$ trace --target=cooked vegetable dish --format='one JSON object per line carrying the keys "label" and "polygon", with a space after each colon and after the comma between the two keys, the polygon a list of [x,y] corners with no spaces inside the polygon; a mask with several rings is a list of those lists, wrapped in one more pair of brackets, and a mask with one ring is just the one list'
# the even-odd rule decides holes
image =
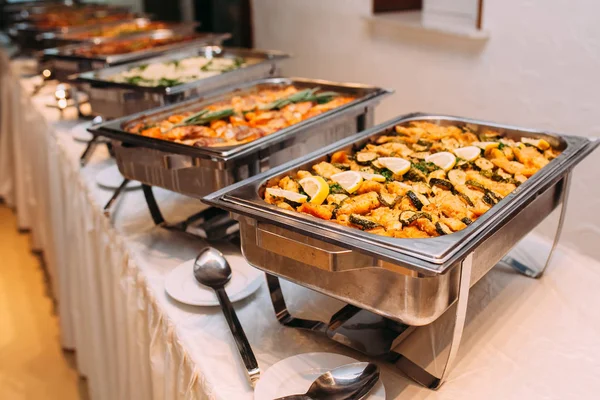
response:
{"label": "cooked vegetable dish", "polygon": [[319,87],[301,90],[293,85],[264,87],[239,96],[233,96],[226,100],[212,104],[201,110],[172,115],[162,121],[140,121],[125,128],[128,132],[150,137],[177,142],[198,147],[227,146],[243,144],[271,134],[307,119],[341,106],[352,101],[354,97],[341,95],[335,92],[320,91]]}
{"label": "cooked vegetable dish", "polygon": [[111,81],[149,87],[167,86],[173,86],[216,75],[243,67],[246,63],[246,60],[242,58],[227,58],[223,57],[215,58],[208,58],[200,56],[195,56],[181,59],[149,64],[142,64],[107,78]]}
{"label": "cooked vegetable dish", "polygon": [[134,22],[125,22],[111,26],[104,26],[99,28],[84,32],[71,34],[66,36],[71,39],[89,39],[99,37],[108,38],[117,37],[134,33],[162,29],[167,28],[167,23],[157,21],[155,22],[140,23]]}
{"label": "cooked vegetable dish", "polygon": [[265,202],[287,210],[297,211],[371,233],[398,238],[426,238],[449,234],[465,228],[561,153],[543,139],[523,138],[517,142],[492,131],[487,131],[477,134],[468,129],[455,126],[441,126],[426,122],[413,122],[408,126],[396,126],[394,131],[378,137],[360,149],[351,153],[344,151],[333,153],[328,161],[313,165],[310,171],[300,170],[296,174],[268,182],[264,194]]}
{"label": "cooked vegetable dish", "polygon": [[73,51],[75,54],[86,57],[89,57],[105,55],[113,55],[124,54],[168,45],[178,43],[194,40],[199,36],[195,35],[175,35],[165,38],[152,38],[148,37],[125,40],[111,41],[104,43],[95,44],[90,46],[84,46]]}

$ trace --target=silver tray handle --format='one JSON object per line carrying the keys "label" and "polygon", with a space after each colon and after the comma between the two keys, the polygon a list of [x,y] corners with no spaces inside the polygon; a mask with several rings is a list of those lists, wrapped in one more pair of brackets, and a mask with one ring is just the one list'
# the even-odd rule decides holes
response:
{"label": "silver tray handle", "polygon": [[[274,225],[256,222],[256,245],[263,249],[284,257],[328,271],[337,272],[368,268],[379,268],[376,260],[372,257],[331,244],[325,244],[306,236],[285,230],[285,231]],[[319,246],[314,244],[318,242]]]}

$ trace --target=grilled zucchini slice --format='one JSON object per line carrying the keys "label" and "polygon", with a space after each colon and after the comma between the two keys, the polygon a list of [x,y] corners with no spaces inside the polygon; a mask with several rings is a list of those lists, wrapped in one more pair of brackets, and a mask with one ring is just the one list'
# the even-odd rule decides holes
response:
{"label": "grilled zucchini slice", "polygon": [[413,167],[411,167],[409,171],[404,175],[404,180],[408,181],[417,182],[425,182],[427,179],[427,175],[426,177],[425,173],[418,169]]}
{"label": "grilled zucchini slice", "polygon": [[485,193],[488,189],[484,186],[478,182],[472,180],[468,180],[464,183],[468,186],[474,189],[481,191]]}
{"label": "grilled zucchini slice", "polygon": [[368,165],[379,157],[377,153],[373,152],[363,151],[355,154],[355,160],[358,164],[363,165]]}
{"label": "grilled zucchini slice", "polygon": [[351,214],[349,218],[349,220],[351,223],[360,227],[364,230],[373,229],[381,226],[381,225],[362,216],[358,214]]}
{"label": "grilled zucchini slice", "polygon": [[416,193],[411,190],[407,192],[407,195],[415,207],[420,211],[422,208],[430,203],[429,201],[424,195]]}
{"label": "grilled zucchini slice", "polygon": [[498,202],[491,196],[490,196],[489,192],[486,192],[482,198],[483,201],[491,206],[495,205]]}
{"label": "grilled zucchini slice", "polygon": [[470,219],[471,218],[465,217],[461,219],[461,223],[462,222],[466,225],[468,226],[469,225],[473,223],[474,222]]}
{"label": "grilled zucchini slice", "polygon": [[438,222],[435,223],[436,230],[438,234],[443,235],[445,235],[453,233],[448,226],[443,223],[438,221]]}
{"label": "grilled zucchini slice", "polygon": [[395,194],[391,193],[383,193],[383,189],[382,191],[379,195],[379,200],[381,204],[387,207],[392,208],[394,207],[401,197]]}
{"label": "grilled zucchini slice", "polygon": [[458,192],[456,194],[459,198],[462,201],[467,205],[473,207],[474,207],[474,204],[470,198],[466,195],[462,193]]}
{"label": "grilled zucchini slice", "polygon": [[447,190],[454,191],[454,185],[449,181],[442,179],[434,178],[430,178],[429,182],[431,186],[437,186],[443,189]]}
{"label": "grilled zucchini slice", "polygon": [[432,221],[432,217],[429,213],[423,212],[416,212],[408,210],[401,213],[399,219],[403,226],[408,226],[410,225],[417,220],[421,218],[425,218],[431,221]]}

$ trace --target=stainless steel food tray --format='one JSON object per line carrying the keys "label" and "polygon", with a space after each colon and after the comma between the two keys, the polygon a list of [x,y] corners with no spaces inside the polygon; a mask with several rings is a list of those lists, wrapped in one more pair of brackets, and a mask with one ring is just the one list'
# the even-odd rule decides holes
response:
{"label": "stainless steel food tray", "polygon": [[[210,93],[200,98],[115,120],[97,126],[90,130],[93,134],[108,137],[115,140],[113,146],[117,163],[122,174],[127,178],[153,186],[158,186],[184,194],[201,198],[207,194],[256,174],[263,170],[279,165],[373,125],[373,109],[389,91],[371,86],[298,78],[269,78],[249,82]],[[204,148],[191,146],[129,133],[123,130],[123,126],[139,121],[157,121],[175,113],[201,109],[211,104],[264,87],[273,87],[292,84],[302,89],[318,86],[324,90],[356,95],[357,99],[347,104],[254,141],[239,146]]]}
{"label": "stainless steel food tray", "polygon": [[[168,30],[181,35],[193,34],[199,25],[197,22],[188,22],[176,23],[164,21],[153,21],[147,17],[138,17],[131,20],[119,21],[103,24],[70,29],[66,33],[65,31],[45,32],[37,35],[36,39],[42,42],[43,48],[59,47],[71,44],[86,42],[98,42],[104,40],[120,40],[129,37],[142,34],[149,34],[155,31]],[[82,34],[96,31],[101,28],[105,28],[116,27],[122,24],[132,22],[139,26],[142,26],[154,22],[162,22],[165,26],[161,28],[151,30],[126,33],[122,35],[110,38],[99,36],[84,38],[77,38],[76,36]]]}
{"label": "stainless steel food tray", "polygon": [[[40,38],[40,35],[50,32],[60,32],[66,34],[83,28],[87,26],[69,26],[53,29],[46,29],[38,27],[32,22],[26,22],[19,22],[12,25],[8,28],[8,34],[21,49],[29,51],[43,50],[54,43],[53,41],[44,40]],[[133,13],[127,13],[122,11],[118,13],[123,12],[123,19],[119,21],[129,20],[138,16]],[[97,27],[103,24],[94,24],[87,27]],[[114,12],[111,10],[113,14],[118,11]],[[114,20],[109,23],[115,22]]]}
{"label": "stainless steel food tray", "polygon": [[52,60],[52,69],[55,76],[59,81],[68,81],[68,77],[73,74],[125,63],[152,57],[168,52],[192,46],[196,46],[210,44],[218,45],[232,36],[229,34],[199,33],[196,39],[123,54],[107,55],[88,57],[77,55],[75,49],[92,48],[96,43],[115,42],[129,40],[140,38],[148,38],[159,39],[171,37],[179,33],[166,29],[155,31],[139,34],[117,39],[106,39],[93,43],[73,44],[45,50],[43,54],[44,59]]}
{"label": "stainless steel food tray", "polygon": [[[527,233],[560,204],[566,192],[566,177],[572,168],[599,144],[581,137],[561,135],[462,118],[417,113],[401,117],[350,137],[325,148],[207,196],[202,201],[234,213],[239,220],[243,253],[250,263],[259,268],[362,308],[403,323],[417,326],[427,324],[438,318],[457,298],[461,262],[472,255],[471,285],[481,278]],[[542,137],[561,150],[561,154],[464,230],[445,236],[426,239],[402,239],[379,236],[296,212],[287,211],[268,204],[261,197],[264,186],[269,179],[291,175],[300,169],[308,169],[315,163],[327,159],[328,155],[342,149],[349,150],[393,129],[397,125],[406,125],[413,121],[427,121],[444,125],[469,125],[471,130],[494,129],[511,138],[530,137]]]}
{"label": "stainless steel food tray", "polygon": [[[179,102],[222,87],[230,86],[253,80],[277,75],[279,62],[289,56],[281,52],[231,48],[225,48],[218,46],[189,47],[176,53],[169,53],[165,55],[141,61],[74,75],[69,78],[80,84],[83,90],[89,95],[89,102],[94,113],[110,119],[134,114],[146,110]],[[184,59],[192,56],[203,56],[208,58],[219,57],[244,57],[251,65],[221,74],[170,87],[149,87],[130,84],[113,82],[107,79],[116,74],[144,64],[152,64]]]}

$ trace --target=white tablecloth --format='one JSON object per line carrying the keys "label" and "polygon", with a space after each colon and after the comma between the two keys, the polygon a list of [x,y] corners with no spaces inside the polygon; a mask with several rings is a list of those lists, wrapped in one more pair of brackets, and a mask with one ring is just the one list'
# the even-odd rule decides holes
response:
{"label": "white tablecloth", "polygon": [[[79,370],[88,378],[92,399],[252,399],[252,392],[245,380],[243,368],[225,321],[218,308],[181,306],[164,293],[164,278],[177,264],[194,257],[204,243],[154,227],[140,191],[126,192],[111,219],[105,217],[101,209],[112,193],[95,185],[94,175],[112,162],[104,148],[97,151],[88,166],[80,170],[77,161],[85,145],[74,141],[68,131],[79,122],[61,118],[58,112],[45,106],[52,100],[51,89],[44,89],[37,97],[30,98],[33,79],[18,80],[4,60],[0,64],[1,83],[0,158],[0,195],[16,207],[20,227],[31,229],[36,249],[43,250],[59,305],[63,347],[76,349]],[[470,298],[468,320],[457,362],[446,384],[437,393],[421,388],[381,363],[388,398],[451,399],[579,399],[596,398],[600,392],[600,290],[600,264],[561,247],[543,280],[528,279],[498,265],[473,288]],[[258,292],[235,307],[263,371],[285,357],[306,352],[329,351],[366,359],[360,354],[314,334],[281,327],[276,321],[265,284]],[[283,284],[290,308],[300,316],[328,319],[341,303],[292,284]],[[198,201],[162,190],[155,190],[165,216],[171,220],[182,218],[202,208]],[[433,328],[424,328],[402,345],[406,352],[417,355],[431,344]],[[532,242],[532,251],[539,247],[548,243]]]}

